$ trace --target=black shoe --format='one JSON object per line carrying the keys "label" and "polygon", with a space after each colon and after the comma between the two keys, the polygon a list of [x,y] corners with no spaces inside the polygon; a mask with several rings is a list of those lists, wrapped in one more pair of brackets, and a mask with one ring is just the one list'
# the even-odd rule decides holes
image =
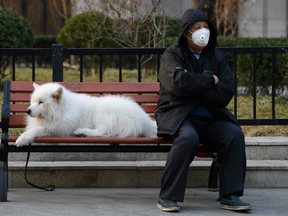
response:
{"label": "black shoe", "polygon": [[180,207],[178,206],[176,201],[165,199],[159,199],[157,205],[158,208],[163,211],[168,212],[178,212],[180,211]]}
{"label": "black shoe", "polygon": [[251,209],[251,208],[250,204],[242,202],[238,196],[232,194],[228,197],[223,198],[223,197],[221,198],[220,203],[220,208],[228,210],[237,211],[250,211]]}

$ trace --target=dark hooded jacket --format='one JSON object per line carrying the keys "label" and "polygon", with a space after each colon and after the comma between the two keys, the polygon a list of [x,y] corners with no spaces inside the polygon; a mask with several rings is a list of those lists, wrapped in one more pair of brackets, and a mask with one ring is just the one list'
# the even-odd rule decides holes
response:
{"label": "dark hooded jacket", "polygon": [[[216,49],[217,31],[212,23],[203,12],[199,10],[189,9],[183,15],[177,43],[167,48],[161,58],[161,63],[158,78],[160,82],[160,88],[158,106],[155,113],[158,129],[158,136],[174,135],[182,122],[193,110],[196,106],[200,104],[206,107],[218,116],[233,122],[238,125],[237,119],[234,116],[226,107],[232,98],[235,90],[233,74],[230,70],[224,53]],[[199,21],[207,21],[210,31],[210,37],[207,46],[203,49],[199,60],[197,61],[193,54],[188,48],[187,39],[183,36],[183,32],[190,26]],[[219,83],[215,86],[214,81],[213,74],[219,78]]]}

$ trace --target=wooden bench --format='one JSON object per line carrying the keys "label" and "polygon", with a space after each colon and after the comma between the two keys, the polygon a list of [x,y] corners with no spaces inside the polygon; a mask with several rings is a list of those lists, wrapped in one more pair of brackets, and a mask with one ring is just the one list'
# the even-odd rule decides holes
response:
{"label": "wooden bench", "polygon": [[[2,107],[2,130],[0,160],[0,201],[7,201],[8,175],[8,153],[11,152],[169,152],[171,145],[168,140],[160,137],[158,138],[133,137],[125,138],[99,137],[78,137],[74,136],[68,137],[42,137],[36,138],[35,142],[31,146],[17,147],[8,144],[16,141],[18,135],[13,134],[13,129],[25,129],[24,117],[30,100],[30,95],[33,91],[33,82],[13,81],[4,81],[4,97]],[[97,96],[104,94],[124,94],[132,98],[141,105],[144,110],[153,117],[155,109],[157,105],[159,88],[159,83],[155,82],[112,82],[76,82],[62,82],[61,84],[74,92],[90,94]],[[199,144],[200,150],[197,156],[202,157],[214,157],[210,170],[208,188],[217,188],[217,179],[218,177],[217,162],[213,153],[206,149],[204,145]],[[40,81],[36,83],[43,84]]]}

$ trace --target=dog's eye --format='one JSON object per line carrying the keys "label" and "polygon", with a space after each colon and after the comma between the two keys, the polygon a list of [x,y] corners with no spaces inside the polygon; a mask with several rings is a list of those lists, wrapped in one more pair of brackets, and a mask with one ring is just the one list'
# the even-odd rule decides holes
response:
{"label": "dog's eye", "polygon": [[40,101],[39,100],[38,104],[42,104],[44,102]]}

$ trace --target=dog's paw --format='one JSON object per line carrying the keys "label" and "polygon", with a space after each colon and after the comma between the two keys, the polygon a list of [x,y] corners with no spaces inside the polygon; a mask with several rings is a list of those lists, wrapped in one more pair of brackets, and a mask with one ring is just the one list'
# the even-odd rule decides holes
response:
{"label": "dog's paw", "polygon": [[76,136],[83,137],[87,136],[87,129],[83,128],[80,128],[76,130],[75,129],[74,133]]}
{"label": "dog's paw", "polygon": [[80,128],[76,130],[75,129],[74,134],[77,136],[88,136],[93,137],[100,136],[104,136],[104,134],[100,132],[100,131],[96,129],[84,128]]}
{"label": "dog's paw", "polygon": [[18,139],[17,139],[15,143],[12,143],[18,147],[19,147],[23,146],[28,145],[34,140],[30,137],[29,137],[24,134],[20,135]]}

